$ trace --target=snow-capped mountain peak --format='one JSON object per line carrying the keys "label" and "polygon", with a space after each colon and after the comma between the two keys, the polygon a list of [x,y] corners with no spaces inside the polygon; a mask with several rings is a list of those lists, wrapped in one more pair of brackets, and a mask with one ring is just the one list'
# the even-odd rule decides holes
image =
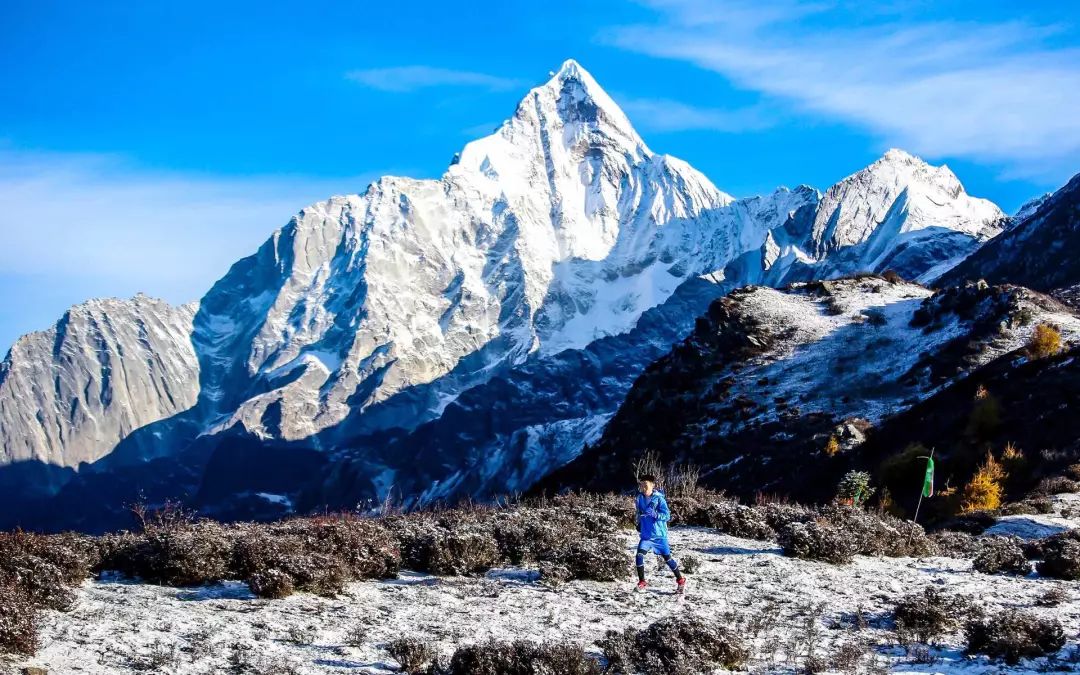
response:
{"label": "snow-capped mountain peak", "polygon": [[[147,350],[135,349],[146,340],[126,333],[116,345],[98,340],[99,331],[111,336],[106,314],[131,324],[126,312],[110,309],[73,337],[85,336],[68,361],[51,353],[44,337],[36,353],[43,369],[16,388],[0,374],[0,411],[17,411],[10,421],[0,415],[0,449],[22,444],[10,457],[46,457],[60,467],[107,455],[120,440],[132,450],[179,454],[242,433],[262,444],[289,443],[352,456],[382,483],[357,489],[377,492],[392,482],[426,491],[433,480],[446,497],[457,487],[447,476],[478,469],[476,489],[522,488],[580,450],[583,429],[594,435],[647,361],[686,333],[709,301],[730,287],[892,269],[914,276],[968,253],[981,237],[992,235],[997,207],[966,195],[952,172],[895,150],[821,194],[806,186],[736,201],[685,162],[650,150],[620,108],[583,67],[571,60],[525,96],[495,133],[468,144],[438,181],[385,176],[360,195],[336,196],[303,209],[249,257],[237,262],[193,309],[173,312],[164,329],[145,318],[151,337]],[[104,402],[95,409],[106,435],[67,413],[44,423],[9,402],[40,385],[52,369],[80,385],[82,372],[109,386],[135,353],[148,365],[144,379],[168,396],[132,422]],[[437,434],[438,457],[418,468],[411,457],[388,457],[386,434],[396,434],[415,453],[411,434]],[[493,414],[517,382],[524,383],[513,415],[494,423]],[[110,398],[109,387],[80,388],[79,410]],[[459,417],[467,404],[486,425],[471,436],[463,432]],[[175,368],[157,368],[154,355],[174,356]],[[42,423],[56,425],[56,439],[42,431]],[[107,343],[106,356],[87,346]],[[82,434],[85,448],[69,442]],[[447,418],[447,426],[422,430]]]}

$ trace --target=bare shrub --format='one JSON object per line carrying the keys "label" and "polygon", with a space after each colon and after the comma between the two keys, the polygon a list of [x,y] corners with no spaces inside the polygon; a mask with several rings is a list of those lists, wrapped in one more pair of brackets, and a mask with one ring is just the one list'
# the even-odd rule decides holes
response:
{"label": "bare shrub", "polygon": [[719,666],[729,669],[737,669],[745,663],[749,655],[748,649],[734,633],[718,625],[709,624],[697,617],[670,617],[656,622],[642,630],[629,628],[622,632],[610,631],[598,643],[608,662],[608,671],[627,675],[643,671],[647,675],[690,675],[710,671]]}
{"label": "bare shrub", "polygon": [[6,653],[30,655],[34,654],[38,645],[36,608],[22,589],[7,585],[0,585],[0,654]]}
{"label": "bare shrub", "polygon": [[845,533],[855,546],[855,553],[878,556],[883,555],[893,557],[910,556],[917,557],[931,554],[934,549],[923,528],[915,523],[899,519],[887,514],[868,511],[857,507],[838,504],[832,504],[822,509],[821,516],[835,528]]}
{"label": "bare shrub", "polygon": [[269,569],[252,574],[248,581],[251,590],[256,596],[269,599],[279,599],[287,597],[296,590],[291,576],[278,569]]}
{"label": "bare shrub", "polygon": [[692,554],[687,554],[679,557],[680,568],[683,573],[692,575],[697,573],[700,569],[703,563],[701,558]]}
{"label": "bare shrub", "polygon": [[397,661],[402,671],[411,675],[418,675],[424,672],[432,662],[436,659],[437,653],[427,642],[416,638],[399,638],[389,643],[387,649],[392,658]]}
{"label": "bare shrub", "polygon": [[538,643],[523,640],[511,642],[491,641],[475,645],[460,647],[455,651],[447,666],[436,670],[439,675],[548,675],[557,673],[561,675],[599,675],[601,671],[599,664],[587,655],[581,646],[571,643]]}
{"label": "bare shrub", "polygon": [[1025,556],[1018,539],[1013,537],[994,536],[981,538],[978,542],[978,551],[973,562],[973,569],[986,574],[997,574],[1001,573],[1025,576],[1031,572],[1031,565]]}
{"label": "bare shrub", "polygon": [[870,647],[867,642],[859,640],[842,643],[833,649],[828,660],[828,667],[835,671],[852,673],[859,672],[859,667],[864,658],[870,652]]}
{"label": "bare shrub", "polygon": [[711,527],[731,536],[753,539],[770,541],[776,539],[777,533],[769,524],[764,514],[759,510],[738,503],[732,500],[724,500],[711,503],[704,511],[701,524]]}
{"label": "bare shrub", "polygon": [[477,530],[461,532],[451,531],[434,533],[425,542],[427,557],[427,570],[436,575],[457,575],[482,574],[496,565],[500,559],[497,543],[490,531]]}
{"label": "bare shrub", "polygon": [[290,642],[301,645],[310,645],[315,642],[317,634],[317,628],[312,624],[307,626],[291,626],[288,630],[287,635]]}
{"label": "bare shrub", "polygon": [[793,523],[804,523],[812,521],[818,517],[816,511],[808,507],[797,504],[774,502],[767,502],[756,504],[755,510],[760,512],[764,517],[767,524],[778,533]]}
{"label": "bare shrub", "polygon": [[121,535],[113,538],[99,564],[100,568],[116,570],[129,577],[136,577],[148,582],[174,586],[192,586],[220,582],[229,576],[232,544],[231,539],[223,526],[209,521],[201,521],[181,527],[154,528],[140,535]]}
{"label": "bare shrub", "polygon": [[1049,496],[1066,493],[1073,493],[1080,492],[1080,481],[1075,480],[1062,476],[1055,476],[1042,479],[1033,491],[1033,494]]}
{"label": "bare shrub", "polygon": [[818,522],[800,523],[796,522],[789,525],[779,533],[779,542],[785,555],[798,558],[821,561],[836,564],[851,563],[857,550],[857,544],[848,533],[841,530],[826,522]]}
{"label": "bare shrub", "polygon": [[75,593],[72,587],[68,586],[60,569],[41,558],[26,554],[15,554],[0,561],[0,584],[18,588],[34,606],[62,611],[69,611],[75,603]]}
{"label": "bare shrub", "polygon": [[562,558],[557,560],[569,570],[573,579],[586,579],[600,581],[613,581],[625,578],[631,573],[631,560],[622,543],[613,538],[587,539],[576,542],[566,549]]}
{"label": "bare shrub", "polygon": [[966,532],[951,530],[943,530],[932,533],[929,537],[936,554],[941,556],[964,559],[974,558],[978,551],[978,542],[974,536]]}
{"label": "bare shrub", "polygon": [[967,627],[967,652],[985,654],[993,658],[1003,658],[1007,664],[1016,665],[1021,658],[1032,658],[1056,653],[1065,645],[1065,635],[1063,627],[1057,620],[1040,618],[1028,613],[1015,610],[1006,610],[985,619],[973,621]]}
{"label": "bare shrub", "polygon": [[1067,591],[1061,587],[1053,587],[1044,592],[1036,601],[1038,605],[1046,607],[1056,607],[1068,601],[1070,596]]}
{"label": "bare shrub", "polygon": [[1074,531],[1054,535],[1043,540],[1039,546],[1043,558],[1036,566],[1038,573],[1042,576],[1073,581],[1080,580],[1080,536]]}
{"label": "bare shrub", "polygon": [[570,569],[563,565],[548,561],[543,561],[539,567],[539,581],[544,584],[551,587],[557,587],[573,578],[573,574]]}
{"label": "bare shrub", "polygon": [[74,533],[68,533],[45,535],[20,531],[0,534],[0,565],[8,558],[18,555],[30,555],[45,561],[59,570],[65,583],[76,586],[89,576],[92,567],[97,558],[97,549],[95,540],[91,537]]}
{"label": "bare shrub", "polygon": [[940,637],[957,631],[980,613],[967,597],[950,595],[936,588],[930,587],[921,592],[907,596],[898,603],[894,610],[894,619],[905,644],[912,638],[918,642],[930,644]]}

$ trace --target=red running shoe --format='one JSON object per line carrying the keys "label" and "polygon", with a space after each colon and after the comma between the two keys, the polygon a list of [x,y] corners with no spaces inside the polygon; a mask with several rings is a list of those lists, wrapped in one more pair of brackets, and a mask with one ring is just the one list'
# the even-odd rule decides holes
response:
{"label": "red running shoe", "polygon": [[677,593],[682,594],[685,592],[686,583],[686,579],[687,578],[683,577],[677,580]]}
{"label": "red running shoe", "polygon": [[636,588],[636,592],[640,592],[644,591],[647,587],[647,582],[643,580],[638,582]]}

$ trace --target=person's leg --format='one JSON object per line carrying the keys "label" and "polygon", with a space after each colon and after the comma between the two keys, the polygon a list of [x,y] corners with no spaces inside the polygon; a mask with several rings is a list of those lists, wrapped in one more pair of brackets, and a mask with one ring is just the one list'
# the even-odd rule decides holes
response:
{"label": "person's leg", "polygon": [[677,561],[668,551],[662,556],[668,566],[674,573],[676,580],[682,579],[682,574]]}
{"label": "person's leg", "polygon": [[644,549],[639,547],[636,552],[635,563],[639,582],[645,582],[645,572],[644,561],[647,551]]}
{"label": "person's leg", "polygon": [[670,546],[666,539],[654,543],[654,549],[665,561],[674,574],[677,581],[682,579],[682,575],[677,560],[672,557]]}

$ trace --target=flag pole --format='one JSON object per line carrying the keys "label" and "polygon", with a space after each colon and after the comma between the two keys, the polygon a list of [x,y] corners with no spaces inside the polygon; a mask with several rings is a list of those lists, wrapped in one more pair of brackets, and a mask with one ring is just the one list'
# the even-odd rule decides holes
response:
{"label": "flag pole", "polygon": [[[920,490],[920,494],[915,514],[914,515],[913,522],[917,523],[917,520],[925,492],[925,478],[924,483]],[[924,456],[920,456],[920,458],[927,458],[929,462],[933,460],[934,448],[932,448],[928,457]]]}

